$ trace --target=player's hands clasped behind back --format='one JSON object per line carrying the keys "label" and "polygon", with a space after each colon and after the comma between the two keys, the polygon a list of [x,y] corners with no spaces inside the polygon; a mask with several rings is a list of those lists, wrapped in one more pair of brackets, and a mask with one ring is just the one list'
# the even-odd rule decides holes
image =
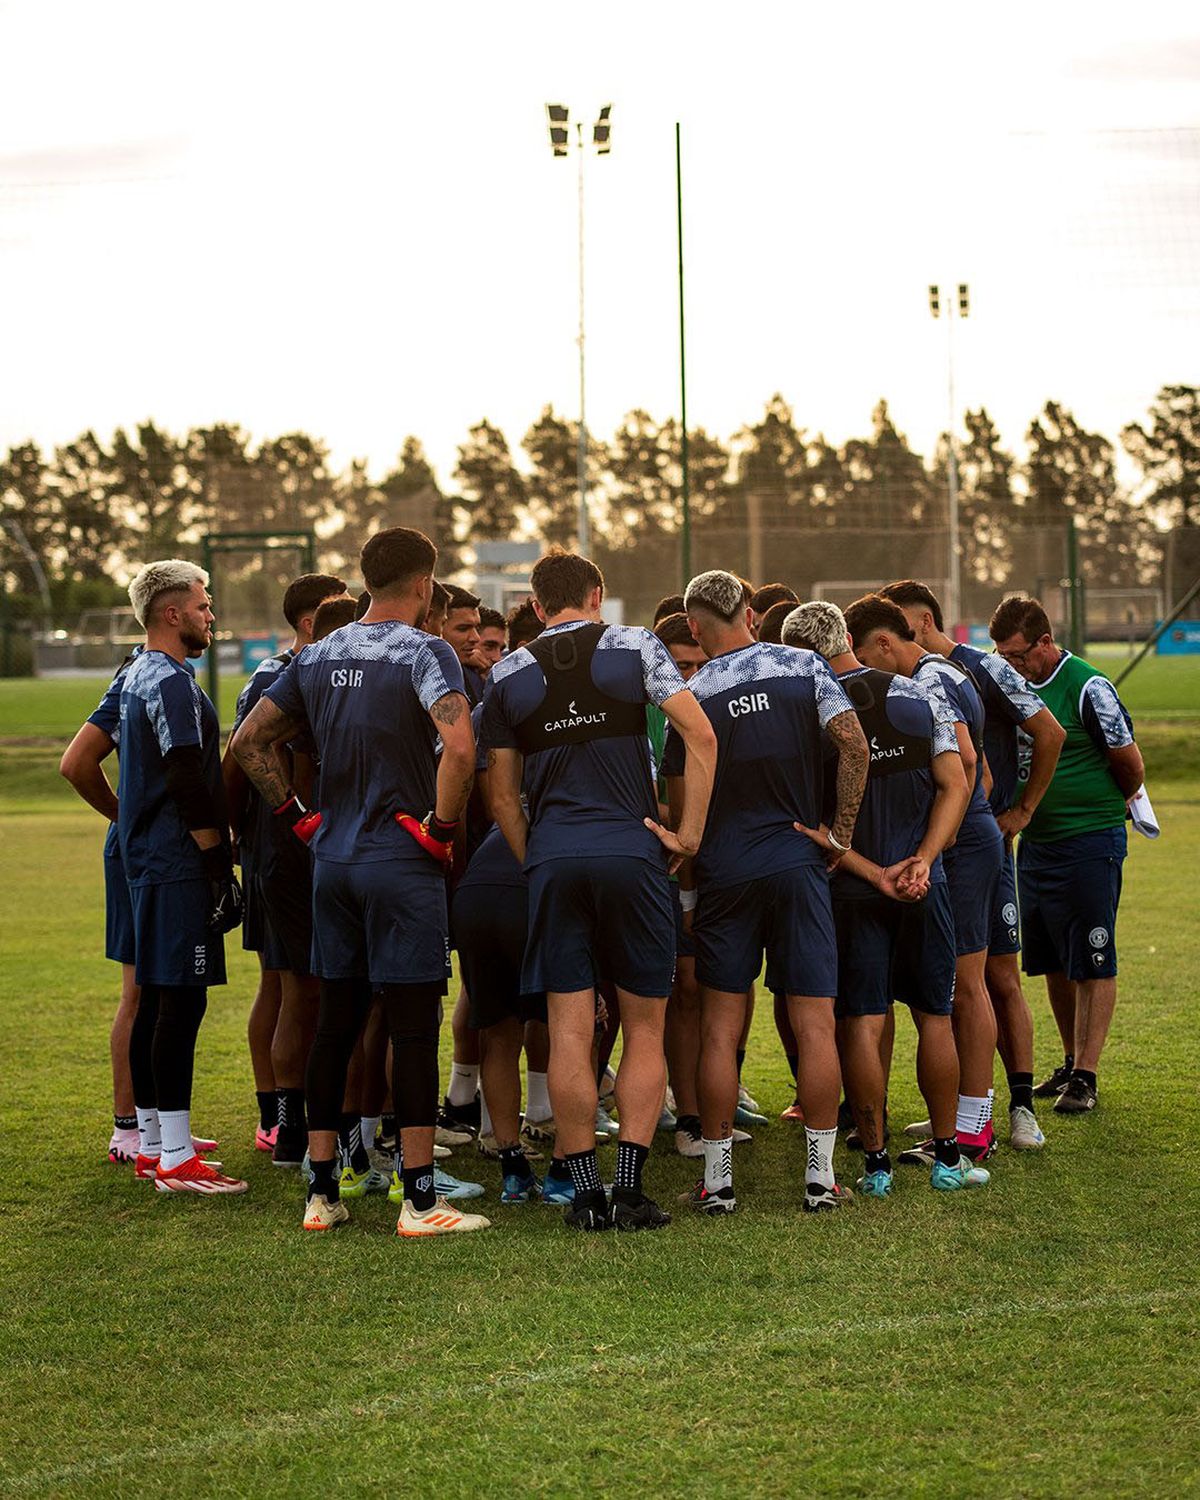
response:
{"label": "player's hands clasped behind back", "polygon": [[244,905],[242,889],[234,873],[230,846],[220,843],[202,852],[205,876],[208,886],[208,928],[215,934],[227,934],[242,923]]}

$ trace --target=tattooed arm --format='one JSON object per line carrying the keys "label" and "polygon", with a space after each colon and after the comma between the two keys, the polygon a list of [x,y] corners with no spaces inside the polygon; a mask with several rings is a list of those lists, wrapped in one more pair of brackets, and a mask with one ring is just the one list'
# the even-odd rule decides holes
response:
{"label": "tattooed arm", "polygon": [[842,712],[831,718],[825,726],[837,750],[836,809],[830,830],[837,843],[848,848],[851,844],[857,815],[865,789],[869,763],[869,748],[855,712]]}
{"label": "tattooed arm", "polygon": [[525,859],[528,833],[528,820],[521,798],[523,767],[523,757],[519,751],[509,748],[489,748],[487,754],[491,813],[517,860],[523,865]]}
{"label": "tattooed arm", "polygon": [[462,693],[453,690],[436,700],[429,710],[429,715],[442,741],[443,749],[438,768],[435,814],[438,820],[447,824],[458,823],[466,808],[474,778],[475,744],[468,701]]}
{"label": "tattooed arm", "polygon": [[229,747],[235,760],[272,810],[283,805],[291,793],[276,747],[280,743],[299,734],[303,726],[301,722],[289,717],[268,697],[262,697],[250,712],[233,738]]}

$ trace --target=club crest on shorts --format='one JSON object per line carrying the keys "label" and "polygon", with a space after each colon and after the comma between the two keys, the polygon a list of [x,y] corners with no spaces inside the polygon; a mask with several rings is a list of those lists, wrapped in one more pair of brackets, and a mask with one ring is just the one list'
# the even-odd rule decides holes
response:
{"label": "club crest on shorts", "polygon": [[1002,909],[1002,917],[1003,921],[1007,926],[1012,927],[1016,925],[1018,916],[1016,905],[1011,902],[1007,902]]}
{"label": "club crest on shorts", "polygon": [[1090,945],[1096,949],[1101,949],[1108,945],[1109,937],[1108,930],[1102,927],[1095,927],[1089,933],[1088,938]]}

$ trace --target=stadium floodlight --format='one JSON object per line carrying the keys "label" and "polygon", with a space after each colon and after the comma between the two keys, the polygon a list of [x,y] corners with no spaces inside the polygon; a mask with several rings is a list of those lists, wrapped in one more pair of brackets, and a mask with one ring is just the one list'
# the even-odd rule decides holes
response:
{"label": "stadium floodlight", "polygon": [[[961,607],[960,586],[958,469],[956,442],[956,415],[953,326],[955,321],[955,302],[948,297],[946,308],[947,342],[947,377],[949,428],[947,436],[948,552],[946,615],[953,628],[960,622]],[[969,287],[968,283],[957,283],[957,318],[967,318],[970,310]],[[935,320],[941,317],[941,294],[938,284],[928,284],[929,311]]]}
{"label": "stadium floodlight", "polygon": [[930,284],[928,290],[930,313],[936,320],[940,315],[940,293],[937,284]]}
{"label": "stadium floodlight", "polygon": [[958,294],[958,308],[959,316],[963,318],[969,316],[969,288],[967,283],[960,283],[957,290]]}
{"label": "stadium floodlight", "polygon": [[[578,499],[578,548],[584,554],[590,549],[590,520],[587,497],[587,474],[588,440],[586,424],[584,231],[584,144],[582,123],[577,121],[575,125],[578,154],[578,232],[579,312],[577,341],[579,353],[579,413],[577,469]],[[562,104],[546,104],[546,111],[552,154],[558,158],[569,155],[569,107]],[[611,152],[611,103],[602,107],[593,126],[592,145],[597,155],[604,156]]]}

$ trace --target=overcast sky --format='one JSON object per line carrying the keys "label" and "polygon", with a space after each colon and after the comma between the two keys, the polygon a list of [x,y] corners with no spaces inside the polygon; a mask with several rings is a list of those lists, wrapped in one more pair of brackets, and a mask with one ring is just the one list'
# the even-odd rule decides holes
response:
{"label": "overcast sky", "polygon": [[502,426],[514,447],[544,403],[577,414],[575,162],[550,157],[542,106],[560,99],[590,122],[600,104],[613,102],[613,154],[587,161],[588,421],[602,437],[635,405],[661,417],[679,411],[673,122],[683,124],[690,420],[726,437],[780,389],[803,425],[836,441],[866,430],[873,401],[885,394],[915,446],[927,452],[946,415],[946,328],[928,315],[926,284],[970,282],[971,318],[955,330],[959,405],[986,402],[1010,443],[1047,396],[1065,401],[1084,423],[1115,436],[1165,382],[1200,381],[1200,18],[1194,4],[839,5],[743,3],[473,4],[88,4],[0,1],[0,296],[3,300],[0,443],[66,441],[90,425],[103,435],[149,417],[176,430],[220,420],[241,422],[256,438],[298,428],[327,439],[339,464],[361,455],[382,475],[407,432],[420,436],[448,489],[458,441],[481,416]]}

